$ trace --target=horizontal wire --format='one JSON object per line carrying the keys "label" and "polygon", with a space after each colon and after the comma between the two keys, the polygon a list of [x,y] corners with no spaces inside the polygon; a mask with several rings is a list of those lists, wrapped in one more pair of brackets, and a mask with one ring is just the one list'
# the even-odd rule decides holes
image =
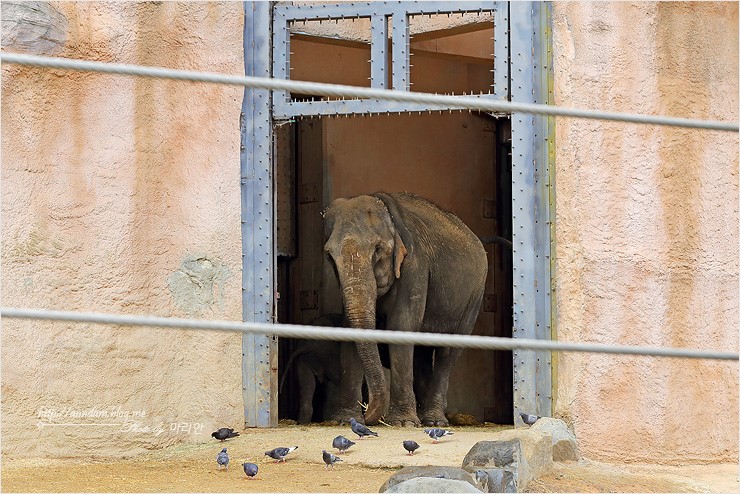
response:
{"label": "horizontal wire", "polygon": [[546,340],[482,336],[407,332],[384,330],[318,327],[301,325],[170,318],[144,316],[18,308],[0,308],[0,318],[48,320],[133,326],[145,326],[197,330],[230,331],[293,338],[316,340],[347,341],[466,348],[489,350],[526,350],[600,353],[723,360],[740,360],[738,352],[726,352],[681,348],[668,348],[588,343],[574,343]]}
{"label": "horizontal wire", "polygon": [[446,109],[484,111],[502,113],[516,112],[601,120],[609,120],[643,124],[662,125],[700,129],[738,132],[740,127],[737,122],[716,121],[673,117],[569,108],[548,105],[499,101],[471,96],[455,96],[405,91],[366,88],[342,85],[245,76],[238,76],[215,73],[171,69],[165,68],[31,55],[1,52],[0,62],[6,63],[62,69],[170,79],[233,85],[264,89],[289,91],[304,94],[350,98],[364,98],[428,104]]}

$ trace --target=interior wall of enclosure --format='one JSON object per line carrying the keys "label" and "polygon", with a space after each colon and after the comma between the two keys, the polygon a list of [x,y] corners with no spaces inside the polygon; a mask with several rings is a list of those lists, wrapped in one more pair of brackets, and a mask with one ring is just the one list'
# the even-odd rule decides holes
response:
{"label": "interior wall of enclosure", "polygon": [[[298,224],[309,222],[298,242],[305,255],[298,262],[313,265],[297,269],[310,270],[314,275],[294,274],[294,283],[304,283],[299,287],[293,286],[292,320],[307,323],[323,314],[341,312],[339,293],[323,266],[323,231],[318,213],[334,199],[376,192],[411,192],[429,199],[439,206],[457,215],[480,237],[492,237],[506,225],[497,225],[496,208],[503,207],[510,219],[510,205],[497,202],[497,147],[500,123],[491,116],[462,112],[426,113],[420,114],[382,115],[311,119],[297,123],[296,149],[298,202],[302,202],[301,190],[317,190],[317,206],[298,207]],[[511,390],[511,352],[465,351],[454,368],[449,388],[448,412],[473,415],[477,421],[511,422],[512,405]],[[367,45],[313,41],[309,38],[294,39],[291,44],[293,79],[366,85],[369,72]],[[461,93],[471,87],[484,87],[490,79],[491,60],[458,58],[428,52],[414,55],[414,87],[425,91]],[[474,334],[511,336],[511,284],[510,251],[499,245],[488,244],[489,273],[486,289],[490,301],[481,308]],[[316,308],[300,309],[300,291],[318,287],[322,299]],[[288,404],[283,399],[283,413]]]}
{"label": "interior wall of enclosure", "polygon": [[[239,175],[239,115],[243,89],[238,87],[2,65],[2,306],[233,320],[241,320],[241,256]],[[2,452],[4,456],[86,457],[127,456],[184,441],[207,441],[215,427],[242,427],[241,335],[235,334],[3,319],[2,324]],[[127,2],[2,2],[3,51],[236,74],[243,73],[243,3]],[[113,425],[48,425],[80,423]]]}
{"label": "interior wall of enclosure", "polygon": [[[556,119],[556,250],[557,336],[558,340],[714,349],[738,351],[738,134],[563,118]],[[563,106],[733,121],[738,121],[738,4],[729,2],[674,2],[604,3],[554,2],[553,9],[555,103]],[[584,455],[594,459],[668,462],[738,460],[738,363],[571,353],[559,356],[554,410],[573,424]]]}

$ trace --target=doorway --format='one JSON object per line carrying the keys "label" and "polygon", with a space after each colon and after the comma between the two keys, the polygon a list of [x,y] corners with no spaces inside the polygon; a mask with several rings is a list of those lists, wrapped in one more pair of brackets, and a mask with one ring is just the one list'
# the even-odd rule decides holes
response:
{"label": "doorway", "polygon": [[[338,288],[324,262],[323,247],[325,240],[320,212],[335,198],[378,192],[411,192],[424,197],[461,218],[480,238],[490,240],[485,244],[489,263],[484,299],[474,331],[478,335],[511,337],[512,317],[512,275],[511,248],[503,244],[490,242],[491,237],[511,238],[511,195],[510,120],[479,113],[454,112],[384,115],[369,117],[304,119],[289,126],[291,149],[281,148],[290,155],[294,173],[278,173],[278,177],[293,177],[294,185],[278,184],[278,189],[293,188],[293,207],[278,210],[295,210],[294,228],[297,247],[293,256],[281,256],[278,264],[279,322],[311,325],[324,316],[342,312]],[[477,422],[512,423],[512,352],[466,350],[454,367],[449,387],[448,413],[470,416]],[[279,402],[279,418],[296,420],[298,414],[298,380],[294,363],[286,365],[301,343],[291,339],[280,339],[279,380],[284,383]],[[317,383],[313,401],[313,421],[322,421],[327,392],[325,383]],[[278,217],[278,232],[283,223]]]}

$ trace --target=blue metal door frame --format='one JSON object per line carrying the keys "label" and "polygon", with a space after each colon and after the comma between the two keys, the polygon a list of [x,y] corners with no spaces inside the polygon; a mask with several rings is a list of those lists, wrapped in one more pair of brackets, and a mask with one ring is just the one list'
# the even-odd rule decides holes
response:
{"label": "blue metal door frame", "polygon": [[[242,283],[243,321],[272,323],[275,304],[275,222],[272,150],[271,94],[268,90],[245,88],[240,122],[241,142],[241,218],[242,240]],[[277,425],[277,382],[277,342],[275,337],[244,333],[242,340],[242,379],[245,427],[273,427]],[[244,44],[245,60],[245,72],[246,76],[271,77],[270,29],[271,21],[271,2],[245,2]]]}
{"label": "blue metal door frame", "polygon": [[[309,5],[248,1],[244,3],[245,17],[244,32],[245,74],[252,76],[289,78],[289,22],[298,19],[336,19],[361,16],[370,18],[372,27],[371,64],[372,87],[386,87],[386,71],[390,68],[394,73],[391,79],[393,88],[408,90],[408,15],[416,13],[479,11],[494,12],[494,60],[493,93],[481,96],[524,102],[544,103],[551,101],[550,4],[537,2],[379,2]],[[276,246],[273,171],[273,125],[277,120],[310,115],[362,114],[436,110],[441,108],[367,100],[291,102],[286,93],[246,88],[244,96],[241,119],[242,275],[243,315],[244,321],[273,322],[276,304]],[[514,113],[512,119],[512,178],[514,305],[513,337],[552,339],[551,283],[552,167],[554,125],[552,118]],[[243,339],[243,390],[245,427],[272,427],[277,425],[277,340],[272,337],[245,335]],[[518,411],[550,415],[552,408],[552,361],[550,352],[517,351],[513,353],[514,379],[514,419],[518,422]],[[394,28],[392,54],[390,60],[384,43],[391,15]]]}
{"label": "blue metal door frame", "polygon": [[[551,237],[554,197],[551,180],[553,171],[554,119],[545,116],[514,113],[512,117],[512,222],[514,317],[512,338],[552,339],[552,307]],[[550,36],[551,11],[549,2],[510,2],[511,101],[530,103],[552,103],[552,58]],[[521,424],[519,412],[534,413],[550,417],[552,410],[552,361],[551,352],[515,350],[513,354],[514,374],[514,419],[516,424]]]}

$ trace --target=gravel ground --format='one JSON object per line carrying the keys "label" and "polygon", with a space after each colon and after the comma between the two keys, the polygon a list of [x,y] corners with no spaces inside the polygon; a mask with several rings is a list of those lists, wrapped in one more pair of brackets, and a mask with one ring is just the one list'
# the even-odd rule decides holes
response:
{"label": "gravel ground", "polygon": [[[2,491],[7,492],[340,492],[375,492],[399,468],[409,465],[460,465],[464,456],[477,441],[490,439],[497,426],[453,428],[456,433],[435,444],[420,429],[380,427],[374,428],[381,436],[358,440],[348,427],[288,426],[275,429],[250,429],[222,444],[214,440],[200,444],[188,444],[153,452],[132,459],[92,462],[72,459],[62,460],[40,459],[2,460]],[[528,490],[533,492],[738,492],[738,465],[710,465],[683,467],[640,465],[614,465],[585,462],[558,465],[554,473],[534,482]],[[358,443],[340,457],[344,460],[333,469],[324,469],[320,450],[330,448],[332,439],[340,433]],[[263,454],[268,448],[299,445],[286,462],[277,464]],[[231,457],[231,465],[228,471],[218,471],[215,458],[222,447],[227,447]],[[260,470],[255,480],[247,480],[240,465],[243,461],[258,463]],[[401,444],[404,439],[415,439],[421,446],[414,456],[407,456]]]}

